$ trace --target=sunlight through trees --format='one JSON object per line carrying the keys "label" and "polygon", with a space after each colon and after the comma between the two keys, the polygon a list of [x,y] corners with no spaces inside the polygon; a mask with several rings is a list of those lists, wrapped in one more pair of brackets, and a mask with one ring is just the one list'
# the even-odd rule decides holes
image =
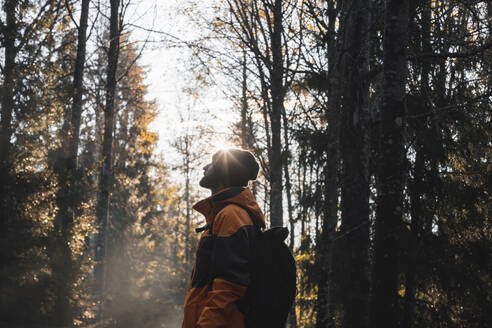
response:
{"label": "sunlight through trees", "polygon": [[[179,327],[199,235],[194,231],[204,220],[191,206],[207,193],[197,185],[204,166],[216,150],[240,146],[255,154],[261,167],[258,179],[250,185],[270,227],[285,225],[291,232],[286,241],[297,262],[297,294],[287,327],[485,327],[489,324],[492,191],[492,5],[491,1],[320,0],[192,0],[168,2],[120,0],[100,1],[2,0],[0,18],[0,250],[2,265],[0,280],[0,327]],[[176,88],[171,97],[159,87],[165,83],[148,75],[165,70],[172,64],[180,76],[160,75]],[[145,54],[157,49],[172,49],[177,58],[146,59]],[[162,28],[161,19],[182,29],[179,35]],[[160,147],[155,125],[172,140]],[[177,98],[174,107],[156,99]]]}

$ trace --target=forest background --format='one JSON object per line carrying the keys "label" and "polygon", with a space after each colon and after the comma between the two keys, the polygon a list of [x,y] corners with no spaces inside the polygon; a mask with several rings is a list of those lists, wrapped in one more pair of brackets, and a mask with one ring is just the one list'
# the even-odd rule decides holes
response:
{"label": "forest background", "polygon": [[203,221],[190,207],[207,193],[196,186],[203,166],[215,150],[228,145],[251,149],[262,164],[260,177],[251,187],[271,226],[285,225],[292,231],[287,242],[296,259],[298,276],[296,301],[287,326],[293,327],[485,327],[489,322],[492,294],[491,278],[492,98],[492,2],[475,0],[325,0],[225,0],[205,1],[63,0],[2,0],[0,18],[0,222],[0,327],[178,327],[198,237],[193,229]]}

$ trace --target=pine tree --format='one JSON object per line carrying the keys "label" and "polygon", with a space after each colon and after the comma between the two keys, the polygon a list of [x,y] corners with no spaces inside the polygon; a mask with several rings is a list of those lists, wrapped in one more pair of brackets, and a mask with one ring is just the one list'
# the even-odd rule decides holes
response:
{"label": "pine tree", "polygon": [[371,306],[371,326],[386,327],[395,327],[399,325],[398,286],[398,241],[403,222],[404,148],[405,106],[404,101],[407,72],[407,64],[406,49],[408,41],[408,1],[396,1],[388,0],[386,4],[384,16],[383,55],[383,74],[381,116],[381,131],[379,136],[380,140],[377,177],[378,181],[376,218],[375,229],[375,242],[374,276]]}
{"label": "pine tree", "polygon": [[369,61],[370,13],[371,4],[369,0],[344,2],[342,13],[342,26],[339,33],[343,35],[343,44],[341,64],[344,78],[341,86],[342,90],[341,108],[342,112],[341,144],[342,162],[342,208],[341,218],[342,222],[340,231],[343,236],[338,242],[343,250],[341,254],[345,273],[342,279],[343,318],[342,327],[369,327],[368,299],[369,295],[369,176],[370,136],[369,69]]}

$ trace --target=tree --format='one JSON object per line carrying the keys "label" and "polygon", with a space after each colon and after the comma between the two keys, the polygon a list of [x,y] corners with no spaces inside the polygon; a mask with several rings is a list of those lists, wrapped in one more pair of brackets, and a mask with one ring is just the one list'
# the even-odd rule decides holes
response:
{"label": "tree", "polygon": [[[3,71],[2,100],[2,104],[0,138],[0,169],[2,173],[0,176],[1,194],[2,203],[1,207],[2,225],[10,214],[7,211],[7,196],[8,192],[6,189],[9,184],[8,180],[10,169],[10,146],[12,130],[11,124],[14,101],[14,73],[16,56],[18,51],[15,45],[16,37],[18,30],[16,16],[17,2],[13,0],[6,0],[3,4],[3,9],[6,16],[6,22],[3,28],[3,35],[5,51]],[[3,232],[5,227],[1,227]]]}
{"label": "tree", "polygon": [[371,326],[386,327],[395,327],[399,325],[398,320],[398,246],[399,232],[402,226],[403,218],[404,154],[405,103],[404,103],[407,72],[407,62],[406,51],[408,40],[408,1],[398,1],[388,0],[386,4],[384,16],[383,55],[383,74],[381,116],[381,127],[377,177],[378,181],[376,218],[375,229],[373,294],[371,314]]}
{"label": "tree", "polygon": [[369,327],[368,299],[369,295],[369,182],[370,130],[369,75],[370,23],[371,1],[344,1],[342,12],[342,26],[340,30],[343,45],[341,62],[343,79],[341,87],[342,91],[341,109],[342,113],[341,124],[342,181],[341,232],[344,236],[339,242],[343,250],[341,262],[344,263],[345,273],[342,279],[343,318],[342,327]]}
{"label": "tree", "polygon": [[81,6],[80,21],[78,27],[78,36],[77,51],[73,75],[72,102],[71,111],[66,109],[62,131],[62,144],[59,159],[57,166],[58,172],[59,188],[57,194],[58,215],[55,220],[55,224],[56,254],[53,260],[53,269],[56,276],[57,292],[55,310],[59,325],[72,325],[73,315],[71,301],[72,297],[71,293],[77,270],[70,246],[70,242],[73,237],[73,229],[74,217],[77,213],[78,202],[76,189],[77,183],[77,161],[79,145],[79,139],[82,109],[83,83],[86,48],[86,44],[89,10],[89,0],[83,0]]}
{"label": "tree", "polygon": [[[185,213],[185,223],[182,232],[185,241],[184,246],[184,261],[190,270],[192,269],[193,260],[193,251],[195,243],[192,243],[196,238],[191,237],[195,230],[191,227],[194,216],[192,212],[192,206],[194,201],[198,201],[196,192],[191,184],[192,179],[196,181],[197,173],[202,171],[200,165],[204,158],[206,153],[206,145],[203,140],[208,139],[204,128],[200,123],[196,125],[193,124],[192,116],[197,116],[189,106],[184,114],[186,117],[181,114],[181,123],[185,126],[184,133],[176,138],[171,145],[177,152],[180,158],[180,163],[175,166],[184,178],[184,193],[183,197]],[[195,106],[195,100],[192,106]]]}
{"label": "tree", "polygon": [[285,71],[285,67],[289,67],[291,58],[285,52],[287,45],[284,34],[284,13],[288,10],[283,5],[283,1],[276,0],[272,2],[253,1],[251,6],[241,1],[227,1],[234,21],[228,22],[236,35],[253,55],[254,61],[261,86],[262,109],[265,122],[265,130],[268,140],[267,144],[268,162],[268,181],[270,185],[269,199],[270,205],[270,220],[271,226],[283,226],[283,210],[282,202],[283,196],[282,173],[282,165],[281,121],[284,110],[284,102],[291,75]]}
{"label": "tree", "polygon": [[2,224],[13,214],[9,212],[9,188],[12,184],[10,178],[12,162],[11,153],[11,142],[12,134],[15,129],[12,125],[12,118],[14,113],[16,84],[21,76],[16,61],[18,55],[26,46],[38,29],[40,22],[49,21],[49,16],[58,11],[58,5],[52,4],[49,0],[39,3],[39,9],[34,15],[32,21],[23,21],[24,15],[28,10],[21,10],[28,7],[32,4],[27,2],[20,6],[16,0],[6,0],[2,3],[6,19],[5,23],[1,22],[2,37],[5,50],[3,72],[3,78],[1,103],[0,136],[0,169],[2,173],[0,176],[0,212]]}
{"label": "tree", "polygon": [[104,115],[104,135],[102,152],[103,160],[103,164],[101,168],[98,198],[96,212],[97,220],[99,227],[99,231],[97,236],[95,257],[96,265],[94,270],[94,274],[96,282],[96,293],[100,307],[98,313],[97,319],[102,320],[103,311],[105,282],[105,265],[107,245],[107,238],[110,196],[113,184],[113,173],[112,168],[113,152],[112,154],[113,145],[115,98],[117,82],[116,72],[117,72],[120,38],[120,29],[119,0],[111,0],[110,15],[110,24],[108,60],[106,88],[106,103]]}
{"label": "tree", "polygon": [[[264,173],[252,188],[267,214],[272,186],[270,182],[275,129],[279,128],[282,185],[291,233],[290,246],[298,262],[298,293],[289,323],[291,327],[348,327],[355,326],[432,327],[436,326],[487,327],[490,303],[491,204],[491,47],[490,1],[318,1],[216,1],[211,7],[192,0],[187,17],[201,22],[198,40],[166,39],[166,44],[191,49],[185,68],[207,92],[186,86],[183,96],[198,104],[203,94],[224,95],[237,117],[229,138],[256,153]],[[192,116],[202,121],[177,124],[175,148],[157,157],[157,137],[150,125],[158,113],[158,103],[147,98],[145,67],[139,60],[142,52],[130,29],[138,29],[170,38],[169,33],[133,24],[119,25],[117,38],[110,37],[104,10],[90,1],[5,0],[0,17],[0,82],[2,86],[0,124],[0,211],[1,217],[0,326],[42,327],[111,324],[120,327],[151,326],[177,327],[189,279],[192,251],[197,235],[191,231],[196,220],[190,206],[199,195],[193,188],[194,170],[200,170],[198,153],[224,134],[201,122],[218,113],[202,111]],[[118,1],[117,24],[132,4]],[[109,64],[116,65],[114,92],[110,92]],[[102,22],[103,28],[84,26],[84,11],[88,10],[87,24]],[[104,322],[93,322],[103,314],[100,301],[104,301]],[[118,45],[117,58],[106,55]],[[168,160],[179,151],[178,163]],[[366,306],[372,304],[368,325]],[[274,98],[283,92],[283,104]],[[81,54],[87,39],[87,56]],[[280,126],[273,124],[278,113]]]}

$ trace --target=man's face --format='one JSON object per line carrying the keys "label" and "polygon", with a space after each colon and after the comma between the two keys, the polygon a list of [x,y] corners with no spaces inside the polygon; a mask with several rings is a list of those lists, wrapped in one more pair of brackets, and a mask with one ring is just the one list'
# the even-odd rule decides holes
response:
{"label": "man's face", "polygon": [[203,167],[203,176],[200,181],[199,184],[200,186],[208,189],[212,189],[216,187],[218,185],[218,181],[216,171],[216,170],[211,162]]}

